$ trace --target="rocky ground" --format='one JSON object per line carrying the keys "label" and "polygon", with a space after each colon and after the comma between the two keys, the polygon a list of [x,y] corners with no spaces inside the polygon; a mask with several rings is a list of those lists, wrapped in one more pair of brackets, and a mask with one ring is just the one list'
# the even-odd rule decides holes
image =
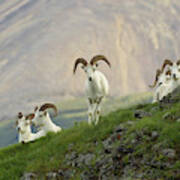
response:
{"label": "rocky ground", "polygon": [[[90,128],[88,125],[86,129],[81,126],[79,126],[65,136],[75,136],[79,133],[77,137],[68,141],[67,146],[63,144],[58,145],[54,150],[54,154],[52,153],[51,146],[56,146],[58,142],[62,141],[62,137],[59,135],[45,138],[30,147],[36,150],[40,143],[46,144],[45,149],[49,151],[50,157],[48,162],[54,159],[58,165],[55,167],[46,167],[49,163],[44,166],[47,170],[38,166],[32,171],[25,171],[21,177],[22,180],[40,179],[55,180],[67,180],[71,179],[84,180],[164,180],[180,180],[180,145],[179,141],[180,119],[179,104],[180,96],[180,88],[164,98],[161,102],[154,104],[138,105],[126,110],[120,110],[112,113],[102,119],[98,126]],[[24,148],[25,154],[28,150],[28,146],[19,146],[19,148]],[[48,146],[49,139],[51,138],[51,143],[54,139],[54,144]],[[44,158],[47,156],[43,156],[39,161],[45,162]],[[59,153],[60,148],[64,148],[63,152]],[[63,154],[62,158],[58,156]],[[37,172],[39,168],[41,172]],[[35,157],[33,153],[32,157]]]}
{"label": "rocky ground", "polygon": [[[61,168],[53,172],[49,172],[45,174],[47,180],[54,179],[76,179],[76,173],[80,174],[80,179],[85,180],[125,180],[129,179],[136,180],[144,180],[148,179],[159,180],[165,179],[170,180],[180,180],[180,168],[178,171],[177,169],[173,171],[177,161],[180,160],[180,149],[174,149],[164,141],[161,142],[157,141],[161,132],[157,131],[151,131],[146,128],[132,132],[128,130],[136,123],[142,119],[146,117],[151,117],[155,113],[161,109],[166,109],[175,103],[174,96],[169,96],[159,103],[158,106],[152,107],[151,111],[147,111],[143,110],[143,105],[138,106],[134,112],[135,122],[130,120],[122,123],[113,130],[106,138],[99,141],[90,142],[85,146],[95,146],[96,151],[92,151],[89,147],[89,151],[85,153],[80,153],[73,149],[74,144],[69,144],[68,150],[64,159],[63,163],[65,168]],[[22,179],[26,180],[29,179],[38,179],[38,175],[34,173],[25,173]],[[171,119],[179,121],[179,117],[176,117],[169,113],[165,113],[162,119]],[[171,170],[169,178],[165,172],[168,172]]]}

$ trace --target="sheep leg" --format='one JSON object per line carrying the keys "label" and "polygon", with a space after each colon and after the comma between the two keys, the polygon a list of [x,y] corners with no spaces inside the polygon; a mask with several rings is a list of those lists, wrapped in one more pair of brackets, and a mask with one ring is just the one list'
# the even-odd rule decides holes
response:
{"label": "sheep leg", "polygon": [[96,118],[95,125],[97,125],[99,121],[101,109],[100,104],[98,104],[96,112]]}
{"label": "sheep leg", "polygon": [[93,110],[92,112],[93,108],[93,103],[92,99],[88,98],[88,124],[91,125],[93,117]]}
{"label": "sheep leg", "polygon": [[98,99],[96,103],[95,116],[95,125],[97,125],[99,121],[100,114],[101,110],[101,106],[100,105],[102,101],[103,97],[102,97],[98,98]]}
{"label": "sheep leg", "polygon": [[155,91],[152,103],[155,103],[159,101],[159,90],[155,89],[157,90]]}

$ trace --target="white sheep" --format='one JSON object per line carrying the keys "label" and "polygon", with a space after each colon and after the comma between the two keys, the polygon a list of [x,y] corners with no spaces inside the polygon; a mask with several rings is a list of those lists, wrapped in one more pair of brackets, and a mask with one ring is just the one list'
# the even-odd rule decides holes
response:
{"label": "white sheep", "polygon": [[18,141],[20,142],[18,143],[25,143],[33,141],[42,137],[45,135],[43,131],[40,131],[36,133],[32,133],[31,128],[31,123],[32,125],[31,121],[34,117],[35,116],[34,114],[30,114],[27,116],[26,117],[20,112],[18,115],[18,120],[16,122],[16,127],[18,131],[19,135]]}
{"label": "white sheep", "polygon": [[98,123],[101,109],[100,105],[105,96],[107,96],[109,91],[109,85],[107,80],[105,76],[101,72],[96,70],[97,66],[98,66],[97,62],[101,60],[102,60],[105,62],[111,67],[110,63],[105,56],[101,55],[96,55],[98,56],[94,56],[89,63],[83,58],[78,58],[75,62],[74,68],[74,72],[75,74],[78,64],[82,63],[80,64],[84,65],[82,67],[87,77],[85,83],[85,90],[88,102],[88,123],[90,124],[94,123],[95,125]]}
{"label": "white sheep", "polygon": [[175,64],[171,61],[166,59],[163,64],[161,70],[159,68],[156,72],[156,77],[153,85],[149,87],[153,88],[156,87],[154,94],[153,101],[153,103],[157,102],[161,100],[170,93],[171,93],[176,86],[176,79],[172,74],[172,68],[174,65]]}
{"label": "white sheep", "polygon": [[35,111],[35,116],[32,120],[32,123],[39,127],[39,130],[43,131],[46,135],[49,132],[54,132],[56,133],[62,130],[61,127],[58,126],[53,123],[48,112],[47,111],[48,108],[52,108],[55,112],[56,116],[57,114],[57,109],[55,105],[53,104],[47,103],[39,107],[36,107],[34,111]]}

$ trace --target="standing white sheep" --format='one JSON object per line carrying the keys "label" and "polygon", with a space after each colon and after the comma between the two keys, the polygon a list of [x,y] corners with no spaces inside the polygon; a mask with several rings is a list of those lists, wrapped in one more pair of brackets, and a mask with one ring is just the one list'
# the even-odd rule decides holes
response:
{"label": "standing white sheep", "polygon": [[58,126],[53,123],[48,112],[47,111],[48,108],[52,108],[55,112],[55,115],[57,115],[57,109],[55,105],[53,104],[47,103],[45,104],[40,107],[36,107],[34,111],[35,111],[35,116],[32,120],[32,121],[35,125],[39,127],[39,130],[43,131],[46,135],[49,132],[54,132],[56,133],[62,130],[61,127]]}
{"label": "standing white sheep", "polygon": [[98,66],[97,62],[101,60],[107,63],[109,67],[111,67],[110,63],[105,56],[101,55],[96,55],[98,56],[94,56],[89,63],[83,58],[78,58],[75,62],[74,68],[74,72],[75,74],[78,64],[82,63],[80,64],[84,65],[82,67],[87,77],[85,83],[85,90],[88,102],[88,122],[89,124],[94,123],[95,125],[98,123],[101,109],[101,103],[105,96],[107,96],[109,91],[109,87],[108,82],[104,74],[99,71],[96,70],[97,66]]}

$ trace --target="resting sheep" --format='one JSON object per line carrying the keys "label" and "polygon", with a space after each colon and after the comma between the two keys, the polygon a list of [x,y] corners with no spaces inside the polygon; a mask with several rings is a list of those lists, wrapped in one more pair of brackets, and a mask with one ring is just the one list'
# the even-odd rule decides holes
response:
{"label": "resting sheep", "polygon": [[172,61],[166,59],[163,64],[161,69],[158,69],[156,72],[156,77],[153,85],[149,86],[152,88],[154,88],[156,87],[154,94],[153,101],[153,103],[157,102],[161,100],[170,93],[177,87],[177,78],[175,74],[174,72],[173,74],[173,70],[177,69],[177,66],[175,62],[175,66]]}
{"label": "resting sheep", "polygon": [[27,116],[26,117],[20,112],[18,115],[18,120],[16,122],[16,126],[19,134],[19,138],[18,139],[19,143],[25,143],[33,141],[45,135],[43,131],[40,131],[36,133],[32,133],[31,130],[31,123],[32,125],[31,121],[34,117],[35,116],[34,114],[30,114]]}
{"label": "resting sheep", "polygon": [[36,107],[34,111],[35,111],[35,116],[32,120],[32,121],[34,125],[39,127],[39,130],[43,131],[46,135],[49,132],[54,132],[56,133],[62,130],[61,127],[58,126],[53,123],[48,112],[47,111],[48,108],[52,108],[55,112],[55,115],[57,115],[57,109],[55,105],[53,104],[47,103],[39,107]]}

